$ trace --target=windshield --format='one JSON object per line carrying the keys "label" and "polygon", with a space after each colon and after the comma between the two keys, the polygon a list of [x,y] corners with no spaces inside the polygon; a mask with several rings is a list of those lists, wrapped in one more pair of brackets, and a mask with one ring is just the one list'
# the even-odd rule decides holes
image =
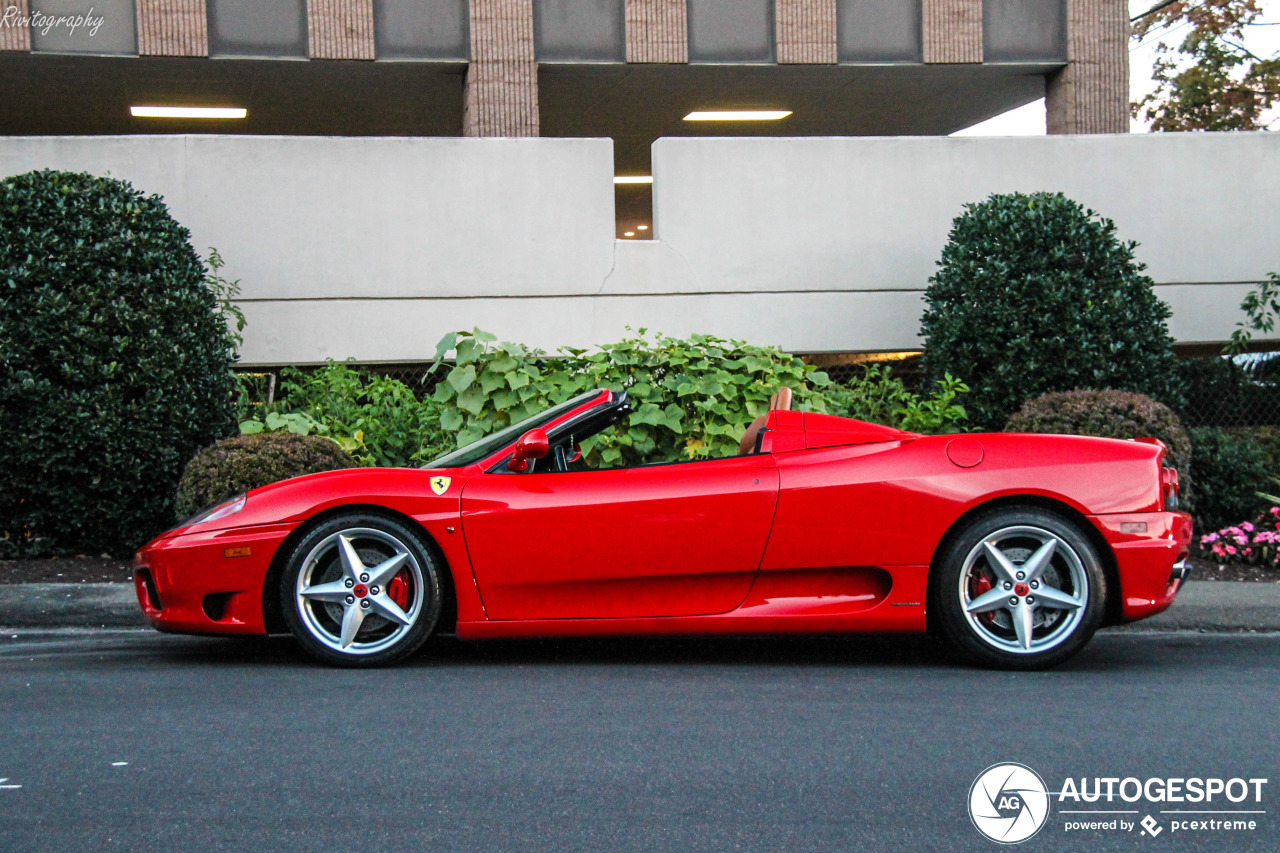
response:
{"label": "windshield", "polygon": [[493,434],[434,460],[421,467],[428,469],[461,467],[478,462],[519,438],[525,432],[550,422],[600,395],[600,390],[594,390],[577,396],[552,408],[534,415]]}

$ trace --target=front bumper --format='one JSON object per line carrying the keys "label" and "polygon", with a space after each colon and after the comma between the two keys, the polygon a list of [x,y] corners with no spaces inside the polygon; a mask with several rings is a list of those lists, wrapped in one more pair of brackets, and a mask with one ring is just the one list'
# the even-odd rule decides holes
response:
{"label": "front bumper", "polygon": [[1100,515],[1089,517],[1111,547],[1114,556],[1120,584],[1120,606],[1118,622],[1131,622],[1160,613],[1169,607],[1190,573],[1190,567],[1187,562],[1192,538],[1192,521],[1189,514],[1182,512],[1154,512]]}
{"label": "front bumper", "polygon": [[263,613],[263,588],[272,557],[296,524],[275,524],[203,532],[191,532],[154,540],[138,551],[135,560],[135,588],[143,613],[154,628],[166,632],[211,634],[266,634]]}

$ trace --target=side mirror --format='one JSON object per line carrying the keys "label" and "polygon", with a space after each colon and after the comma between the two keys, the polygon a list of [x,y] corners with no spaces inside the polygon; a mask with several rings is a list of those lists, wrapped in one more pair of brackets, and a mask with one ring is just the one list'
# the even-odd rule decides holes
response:
{"label": "side mirror", "polygon": [[509,471],[523,472],[529,469],[529,459],[541,459],[549,453],[549,440],[545,431],[541,429],[533,429],[521,436],[514,446],[514,456],[508,464]]}

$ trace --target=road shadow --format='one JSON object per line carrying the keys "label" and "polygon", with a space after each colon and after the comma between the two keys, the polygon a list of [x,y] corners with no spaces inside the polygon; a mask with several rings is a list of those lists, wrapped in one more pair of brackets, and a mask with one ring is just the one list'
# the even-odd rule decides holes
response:
{"label": "road shadow", "polygon": [[686,665],[893,666],[954,666],[958,664],[944,644],[929,636],[877,636],[818,636],[678,637],[628,637],[469,641],[441,637],[432,643],[409,663],[416,665],[433,666],[506,665]]}
{"label": "road shadow", "polygon": [[[929,636],[843,636],[681,637],[630,637],[463,641],[451,636],[434,637],[422,650],[397,666],[404,668],[438,668],[547,665],[561,666],[674,665],[763,666],[964,667],[943,643]],[[133,638],[111,637],[94,644],[93,654],[112,651],[184,665],[296,666],[319,667],[290,636],[231,638],[136,633]],[[46,645],[42,653],[59,653]]]}
{"label": "road shadow", "polygon": [[[448,636],[434,637],[420,652],[396,666],[407,670],[547,666],[615,666],[855,667],[861,669],[912,669],[922,671],[988,671],[964,661],[942,639],[918,635],[725,636],[571,638],[465,641]],[[118,660],[184,666],[294,667],[324,670],[288,636],[232,638],[153,634],[133,631],[73,639],[34,640],[6,648],[1,658],[49,655],[97,657],[105,653]],[[1260,658],[1280,666],[1280,638],[1270,635],[1103,632],[1072,659],[1044,674],[1137,673],[1216,665],[1225,644],[1244,644]]]}

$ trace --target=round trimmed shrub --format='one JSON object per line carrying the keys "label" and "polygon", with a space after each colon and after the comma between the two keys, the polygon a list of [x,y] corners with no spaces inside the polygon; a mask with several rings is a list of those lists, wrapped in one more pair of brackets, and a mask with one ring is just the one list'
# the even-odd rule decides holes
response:
{"label": "round trimmed shrub", "polygon": [[103,552],[122,557],[172,523],[174,493],[183,465],[196,451],[235,430],[231,407],[233,342],[186,229],[174,220],[159,196],[145,196],[120,180],[46,170],[0,180],[0,473],[0,557]]}
{"label": "round trimmed shrub", "polygon": [[290,478],[318,472],[358,467],[350,455],[330,438],[281,432],[237,436],[226,439],[199,452],[187,465],[178,484],[175,508],[179,518],[189,517],[200,510],[252,489]]}
{"label": "round trimmed shrub", "polygon": [[1178,417],[1169,407],[1142,394],[1111,390],[1076,390],[1046,394],[1027,402],[1007,421],[1005,432],[1047,433],[1095,436],[1124,439],[1153,436],[1164,442],[1168,449],[1169,463],[1179,470],[1180,478],[1189,477],[1194,468],[1191,442]]}
{"label": "round trimmed shrub", "polygon": [[1107,388],[1140,392],[1172,405],[1179,403],[1175,358],[1166,324],[1171,309],[1154,295],[1153,283],[1133,257],[1134,243],[1118,240],[1114,223],[1058,193],[1014,193],[967,205],[954,222],[937,270],[927,289],[921,333],[925,343],[923,366],[930,377],[939,378],[948,372],[967,381],[971,390],[964,402],[973,424],[995,430],[1024,402],[1043,393],[1081,388]]}
{"label": "round trimmed shrub", "polygon": [[1258,496],[1257,491],[1274,491],[1275,485],[1268,477],[1276,472],[1269,466],[1267,448],[1248,434],[1235,434],[1225,429],[1214,427],[1191,428],[1192,464],[1195,471],[1194,484],[1187,497],[1186,508],[1194,517],[1198,534],[1206,534],[1230,525],[1253,520],[1268,509],[1270,502]]}

